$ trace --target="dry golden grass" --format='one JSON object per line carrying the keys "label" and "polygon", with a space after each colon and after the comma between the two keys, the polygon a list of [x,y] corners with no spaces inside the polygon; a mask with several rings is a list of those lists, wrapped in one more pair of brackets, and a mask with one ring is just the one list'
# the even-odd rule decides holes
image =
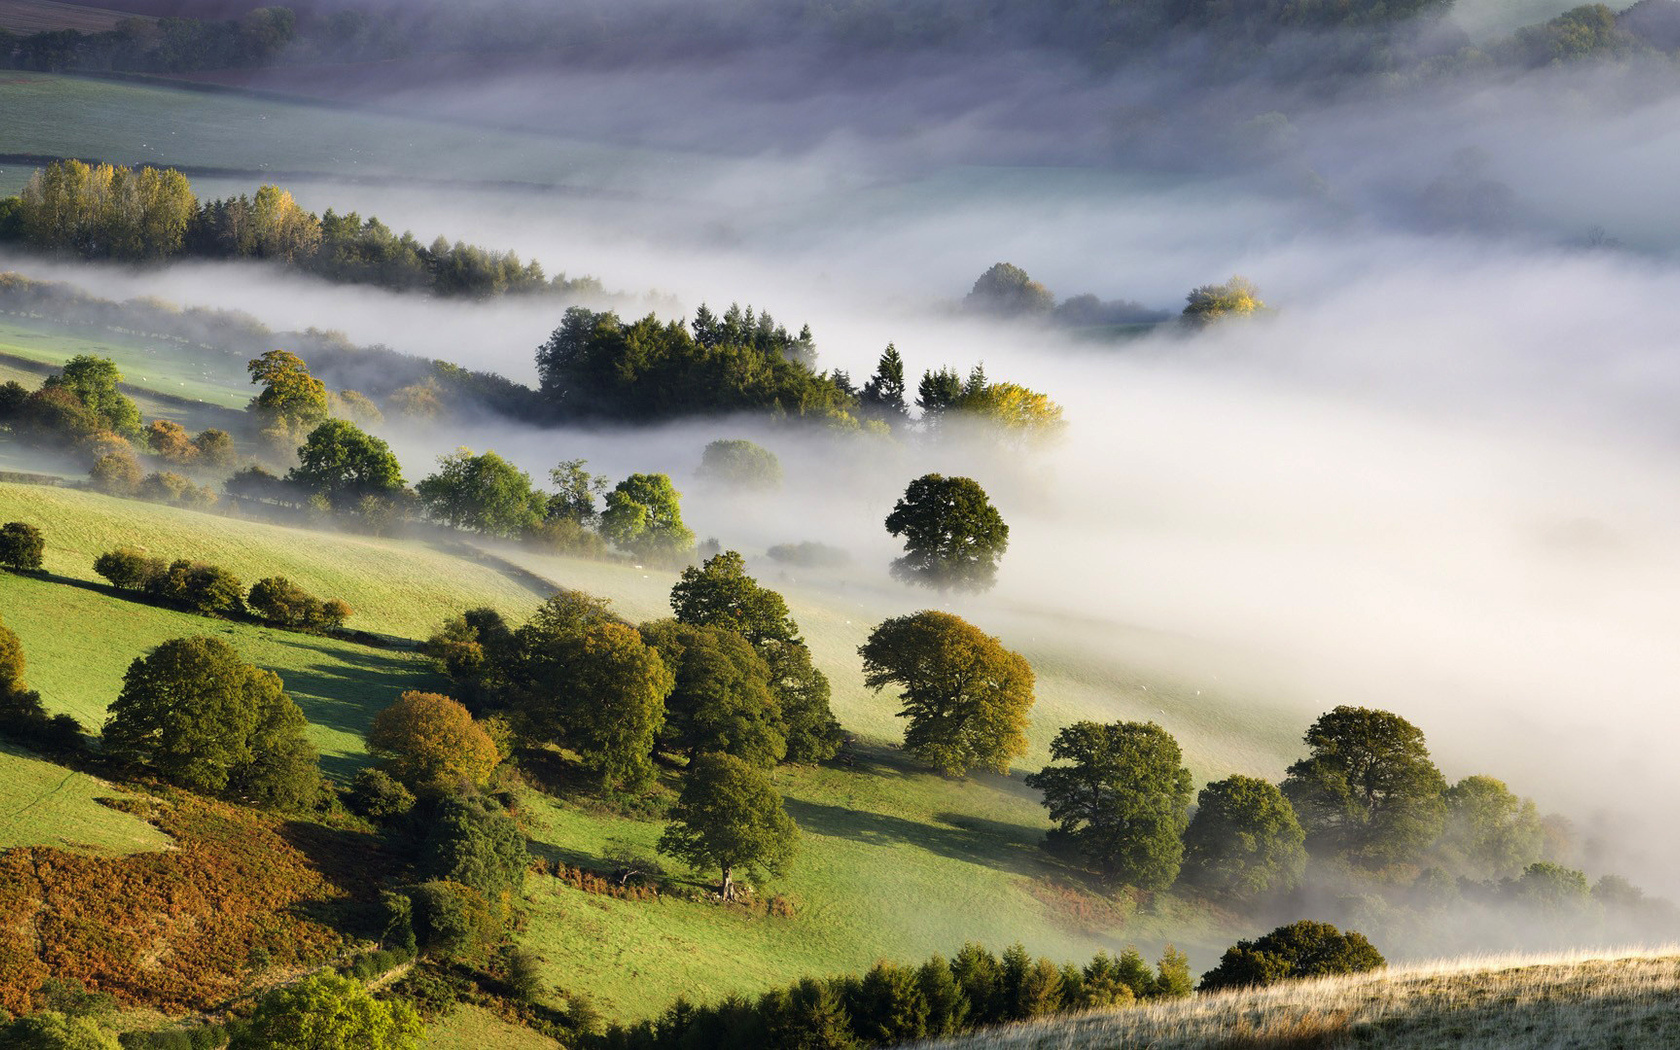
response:
{"label": "dry golden grass", "polygon": [[1468,958],[1354,976],[1297,982],[1264,989],[1200,996],[1181,1002],[1020,1024],[930,1045],[953,1050],[1330,1050],[1343,1047],[1432,1048],[1449,1046],[1463,1050],[1509,1050],[1513,1048],[1570,1048],[1574,1050],[1680,1046],[1680,949],[1671,947],[1565,955]]}

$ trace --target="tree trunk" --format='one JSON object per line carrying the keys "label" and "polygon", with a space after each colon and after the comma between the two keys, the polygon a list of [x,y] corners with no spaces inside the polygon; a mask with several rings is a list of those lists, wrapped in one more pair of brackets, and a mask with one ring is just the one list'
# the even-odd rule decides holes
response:
{"label": "tree trunk", "polygon": [[735,898],[731,867],[725,866],[722,872],[722,888],[721,892],[724,900],[734,900]]}

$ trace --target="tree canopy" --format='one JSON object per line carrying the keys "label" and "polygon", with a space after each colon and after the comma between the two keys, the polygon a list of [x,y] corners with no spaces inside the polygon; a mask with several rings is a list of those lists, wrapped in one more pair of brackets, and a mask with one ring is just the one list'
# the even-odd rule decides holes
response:
{"label": "tree canopy", "polygon": [[671,811],[671,821],[659,840],[659,850],[695,867],[721,869],[722,877],[721,893],[727,900],[735,897],[734,872],[747,871],[757,878],[784,873],[798,847],[798,827],[785,811],[780,797],[764,772],[736,757],[720,754],[702,754],[691,763],[680,797]]}
{"label": "tree canopy", "polygon": [[904,750],[949,775],[960,775],[976,768],[1007,773],[1011,761],[1026,752],[1025,725],[1034,697],[1034,673],[1025,658],[1004,648],[1000,641],[953,614],[930,610],[882,621],[859,650],[864,662],[865,685],[877,691],[894,684],[901,689],[902,708],[898,715],[908,719]]}
{"label": "tree canopy", "polygon": [[741,634],[722,628],[690,626],[672,620],[643,625],[642,635],[674,673],[675,685],[666,700],[666,717],[662,740],[670,747],[693,756],[706,752],[725,753],[768,769],[786,757],[787,745],[779,705],[772,688],[770,668]]}
{"label": "tree canopy", "polygon": [[1492,879],[1512,877],[1540,858],[1545,836],[1536,804],[1511,792],[1505,783],[1487,775],[1465,777],[1445,790],[1446,821],[1438,847],[1450,864],[1473,878]]}
{"label": "tree canopy", "polygon": [[675,560],[694,548],[694,533],[683,524],[680,509],[680,495],[665,474],[633,474],[607,493],[600,526],[601,533],[616,546],[643,558],[664,561]]}
{"label": "tree canopy", "polygon": [[384,440],[367,434],[353,424],[343,420],[327,420],[311,431],[298,453],[299,465],[289,472],[288,479],[306,491],[324,497],[335,509],[352,510],[366,497],[389,497],[402,490],[404,484],[398,460]]}
{"label": "tree canopy", "polygon": [[1056,304],[1055,295],[1042,284],[1033,280],[1020,267],[1000,261],[987,269],[975,282],[964,303],[969,309],[988,314],[1005,317],[1047,314]]}
{"label": "tree canopy", "polygon": [[1298,884],[1306,864],[1305,835],[1288,800],[1276,786],[1258,778],[1237,775],[1206,785],[1198,797],[1196,811],[1184,835],[1183,882],[1212,894],[1242,901],[1291,890]]}
{"label": "tree canopy", "polygon": [[201,636],[168,640],[130,665],[120,694],[112,704],[102,732],[106,752],[118,760],[146,766],[172,782],[199,790],[243,795],[266,805],[294,805],[312,798],[319,779],[316,756],[302,735],[306,722],[277,675],[244,662],[231,646],[217,638]]}
{"label": "tree canopy", "polygon": [[461,703],[440,694],[406,691],[395,702],[375,715],[367,737],[370,749],[386,770],[409,787],[435,791],[449,790],[463,783],[482,788],[502,758],[491,738]]}
{"label": "tree canopy", "polygon": [[463,447],[439,459],[439,470],[416,484],[416,491],[429,516],[452,527],[504,538],[518,537],[532,530],[548,514],[549,496],[533,488],[530,477],[492,451],[476,455],[469,449]]}
{"label": "tree canopy", "polygon": [[1025,779],[1028,785],[1041,791],[1057,829],[1053,833],[1073,845],[1105,874],[1141,888],[1160,889],[1170,886],[1179,873],[1193,783],[1177,742],[1155,723],[1121,722],[1107,725],[1086,721],[1063,728],[1051,743],[1052,760],[1070,764],[1049,766]]}
{"label": "tree canopy", "polygon": [[1319,718],[1304,735],[1311,754],[1290,766],[1282,786],[1306,832],[1308,848],[1316,853],[1339,856],[1372,869],[1415,858],[1435,840],[1445,820],[1442,793],[1446,783],[1429,756],[1422,731],[1397,715],[1376,709],[1340,706]]}
{"label": "tree canopy", "polygon": [[1343,933],[1331,924],[1307,920],[1302,920],[1276,929],[1254,941],[1242,940],[1225,952],[1217,966],[1202,976],[1199,988],[1203,992],[1269,985],[1284,980],[1364,972],[1385,967],[1385,959],[1362,934],[1351,930]]}
{"label": "tree canopy", "polygon": [[1265,310],[1267,306],[1259,299],[1257,287],[1245,277],[1233,276],[1223,284],[1200,286],[1187,293],[1187,304],[1182,313],[1183,322],[1199,328],[1229,318],[1249,316]]}
{"label": "tree canopy", "polygon": [[698,477],[726,487],[743,490],[771,490],[781,487],[784,472],[779,460],[773,452],[749,440],[741,439],[721,439],[710,442],[703,451],[700,466],[696,473]]}
{"label": "tree canopy", "polygon": [[239,1028],[228,1050],[419,1050],[424,1027],[413,1007],[403,1000],[382,1001],[373,997],[362,983],[329,971],[308,976],[297,983],[271,991],[260,1000],[248,1024]]}
{"label": "tree canopy", "polygon": [[900,579],[944,591],[955,590],[981,591],[995,585],[998,563],[1007,548],[1009,529],[979,484],[971,478],[929,474],[912,481],[884,523],[890,535],[904,537],[905,555],[893,562],[892,573]]}
{"label": "tree canopy", "polygon": [[58,374],[47,378],[43,388],[65,390],[73,394],[112,431],[134,439],[141,435],[141,416],[135,403],[118,389],[124,378],[112,360],[84,354],[72,357]]}

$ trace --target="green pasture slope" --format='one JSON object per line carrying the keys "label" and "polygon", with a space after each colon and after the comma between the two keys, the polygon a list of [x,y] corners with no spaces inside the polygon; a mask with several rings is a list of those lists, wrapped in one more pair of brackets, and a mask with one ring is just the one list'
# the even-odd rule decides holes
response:
{"label": "green pasture slope", "polygon": [[[784,770],[777,774],[790,811],[804,828],[804,851],[790,876],[772,888],[797,902],[795,919],[768,918],[697,902],[630,903],[576,892],[543,875],[529,881],[526,943],[541,956],[555,985],[589,992],[612,1018],[641,1017],[661,1009],[676,991],[706,999],[732,991],[749,993],[800,976],[866,967],[879,957],[918,959],[975,938],[1000,946],[1015,940],[1062,959],[1136,943],[1150,952],[1169,939],[1189,949],[1199,966],[1230,941],[1230,932],[1205,916],[1187,916],[1166,898],[1139,915],[1076,886],[1036,846],[1047,824],[1043,810],[1015,776],[950,780],[926,772],[884,742],[898,738],[891,700],[860,689],[852,648],[868,625],[861,610],[825,606],[820,596],[795,594],[789,598],[826,671],[839,683],[836,708],[844,723],[874,741],[861,746],[856,765]],[[156,609],[88,587],[94,555],[119,543],[138,543],[167,556],[195,556],[226,565],[249,580],[264,572],[281,572],[319,593],[341,595],[359,610],[351,624],[414,639],[464,605],[493,604],[520,618],[539,601],[526,576],[505,565],[468,560],[418,543],[316,533],[67,490],[0,484],[0,520],[33,519],[46,531],[48,580],[0,575],[0,609],[26,645],[32,679],[52,707],[96,723],[131,658],[167,636],[219,632],[251,659],[280,673],[312,722],[312,735],[332,772],[343,775],[364,760],[361,735],[373,713],[406,688],[438,686],[416,656]],[[651,849],[662,827],[533,794],[528,800],[535,853],[594,866],[620,841]],[[627,566],[532,555],[519,560],[525,571],[613,598],[620,612],[637,619],[663,615],[672,576]],[[1075,694],[1072,676],[1055,675],[1068,683],[1064,709],[1041,710],[1037,738],[1095,699]]]}
{"label": "green pasture slope", "polygon": [[[277,181],[319,177],[555,186],[584,191],[622,192],[619,174],[628,165],[676,188],[699,167],[716,168],[730,162],[710,158],[607,146],[549,136],[225,91],[186,90],[159,83],[142,83],[14,71],[0,72],[0,112],[5,114],[4,154],[40,156],[69,156],[128,164],[162,164]],[[0,164],[0,193],[16,193],[30,175],[30,164]]]}
{"label": "green pasture slope", "polygon": [[[84,354],[111,359],[124,376],[124,385],[142,398],[148,393],[202,404],[208,408],[243,411],[256,390],[250,386],[244,361],[226,353],[166,341],[150,342],[139,336],[125,337],[113,333],[67,330],[47,323],[9,317],[0,320],[0,363],[7,363],[14,369],[31,364],[57,368],[76,355]],[[148,419],[156,415],[178,419],[179,401],[173,409],[160,402],[156,412],[142,410]]]}
{"label": "green pasture slope", "polygon": [[7,745],[0,745],[0,848],[40,845],[121,854],[159,849],[167,845],[167,837],[139,818],[103,804],[99,799],[123,796],[123,791],[91,776],[50,763]]}

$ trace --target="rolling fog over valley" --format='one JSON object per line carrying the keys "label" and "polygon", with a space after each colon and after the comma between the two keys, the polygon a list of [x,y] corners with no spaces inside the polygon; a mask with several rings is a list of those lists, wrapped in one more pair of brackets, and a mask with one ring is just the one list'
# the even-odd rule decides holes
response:
{"label": "rolling fog over valley", "polygon": [[[270,1045],[310,994],[371,1004],[405,1048],[895,1046],[1028,1020],[1093,1048],[1062,1014],[1243,993],[1296,978],[1395,973],[1386,1007],[1262,1006],[1218,1038],[1324,1030],[1321,1045],[1427,1046],[1450,1007],[1407,989],[1424,961],[1522,950],[1588,952],[1582,1001],[1632,1002],[1591,960],[1680,939],[1679,771],[1666,746],[1680,731],[1680,223],[1680,2],[1611,7],[1477,0],[1334,4],[837,3],[413,5],[317,0],[293,9],[128,0],[37,37],[0,1],[0,545],[0,837],[0,1014],[164,1047],[178,1030],[230,1049]],[[52,930],[84,902],[39,880],[44,857],[77,886],[154,879],[98,925],[108,956]],[[164,1019],[131,1034],[119,1006]]]}

